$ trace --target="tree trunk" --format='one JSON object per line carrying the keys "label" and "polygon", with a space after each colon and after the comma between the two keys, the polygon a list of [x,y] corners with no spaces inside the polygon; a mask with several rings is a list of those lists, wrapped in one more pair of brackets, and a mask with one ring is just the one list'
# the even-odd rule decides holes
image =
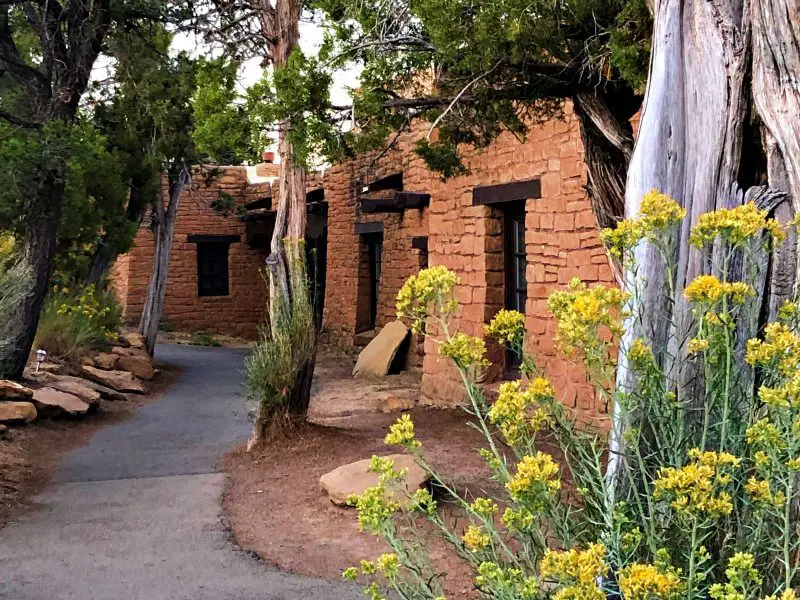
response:
{"label": "tree trunk", "polygon": [[153,354],[164,303],[175,224],[181,195],[185,186],[190,180],[189,170],[184,162],[180,161],[170,167],[168,174],[169,199],[166,210],[162,199],[153,206],[153,222],[154,244],[153,269],[139,325],[139,331],[143,335],[148,353]]}
{"label": "tree trunk", "polygon": [[[266,261],[269,273],[270,297],[269,317],[272,329],[279,327],[279,314],[283,311],[291,311],[298,296],[309,294],[305,258],[306,202],[306,171],[294,161],[292,145],[287,132],[291,130],[292,123],[281,124],[278,150],[281,161],[280,165],[278,207],[271,245],[271,251]],[[277,69],[284,66],[297,45],[299,38],[299,20],[303,4],[295,0],[277,0],[276,5],[262,8],[262,25],[271,50],[270,60]],[[304,415],[308,406],[315,363],[315,353],[297,367],[297,375],[292,389],[288,390],[287,407],[290,414]],[[248,450],[259,447],[266,438],[271,416],[266,406],[260,405],[252,434],[248,443]]]}
{"label": "tree trunk", "polygon": [[56,249],[56,236],[60,221],[62,201],[64,190],[64,180],[61,175],[52,171],[46,171],[39,183],[38,188],[26,207],[29,224],[25,233],[23,249],[22,262],[27,269],[31,278],[30,284],[10,322],[4,326],[5,337],[0,344],[0,378],[21,378],[35,339],[41,310],[47,294],[53,259]]}
{"label": "tree trunk", "polygon": [[[800,68],[798,57],[798,0],[718,0],[698,2],[683,0],[654,0],[654,30],[650,72],[638,138],[628,173],[625,210],[628,217],[637,216],[643,194],[654,188],[675,198],[687,211],[687,216],[672,241],[677,269],[669,275],[658,252],[644,241],[635,250],[638,272],[626,271],[626,287],[633,288],[635,276],[643,287],[634,304],[621,347],[627,347],[636,337],[648,341],[675,391],[691,398],[696,374],[675,368],[689,334],[690,309],[683,295],[684,286],[698,275],[711,271],[710,252],[691,248],[688,235],[702,213],[736,206],[748,198],[767,193],[753,188],[742,194],[740,187],[755,186],[758,181],[747,181],[742,162],[746,116],[752,101],[776,148],[768,156],[770,174],[770,185],[778,184],[776,173],[784,171],[790,186],[800,184],[800,107],[797,78]],[[612,480],[618,469],[622,454],[619,410],[617,406],[608,475]],[[623,352],[618,363],[617,382],[621,391],[631,388],[631,374]],[[785,294],[787,285],[767,285],[772,294]],[[781,256],[776,268],[785,270],[786,256]],[[796,253],[790,259],[796,273]],[[797,204],[797,187],[790,190]]]}

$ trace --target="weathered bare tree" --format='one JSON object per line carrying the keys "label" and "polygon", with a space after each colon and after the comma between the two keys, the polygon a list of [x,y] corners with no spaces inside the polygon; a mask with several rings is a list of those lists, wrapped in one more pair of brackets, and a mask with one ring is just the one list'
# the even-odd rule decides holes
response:
{"label": "weathered bare tree", "polygon": [[[752,200],[785,221],[800,210],[800,0],[714,0],[706,3],[687,0],[652,0],[654,27],[650,72],[639,133],[627,177],[626,216],[636,216],[644,193],[654,188],[673,196],[688,212],[674,242],[677,266],[671,288],[667,286],[663,257],[645,241],[636,250],[639,276],[647,285],[637,299],[636,316],[627,333],[629,340],[641,337],[648,340],[675,386],[691,385],[692,374],[672,369],[688,335],[689,307],[682,290],[695,276],[712,270],[710,251],[701,251],[689,245],[689,232],[702,214]],[[796,293],[798,266],[796,241],[792,235],[782,248],[748,260],[760,260],[762,316],[773,316],[781,302]],[[630,372],[623,355],[619,362],[618,381],[623,388],[629,385]]]}

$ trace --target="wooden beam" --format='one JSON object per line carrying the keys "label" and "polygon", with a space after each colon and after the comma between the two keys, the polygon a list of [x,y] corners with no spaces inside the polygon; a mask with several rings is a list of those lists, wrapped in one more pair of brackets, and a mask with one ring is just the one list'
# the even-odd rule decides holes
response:
{"label": "wooden beam", "polygon": [[240,242],[241,235],[213,235],[193,234],[187,236],[187,243],[236,243]]}
{"label": "wooden beam", "polygon": [[384,224],[381,222],[367,222],[365,223],[356,223],[355,228],[356,234],[362,235],[365,234],[379,233],[383,233],[384,229]]}
{"label": "wooden beam", "polygon": [[483,186],[478,186],[473,189],[473,205],[490,205],[529,199],[541,198],[541,184],[540,179],[530,179],[532,180],[514,182],[503,184]]}
{"label": "wooden beam", "polygon": [[412,192],[393,190],[378,190],[380,191],[364,193],[359,196],[359,201],[362,212],[367,214],[374,213],[397,213],[402,212],[407,209],[420,209],[430,205],[430,194],[418,192]]}

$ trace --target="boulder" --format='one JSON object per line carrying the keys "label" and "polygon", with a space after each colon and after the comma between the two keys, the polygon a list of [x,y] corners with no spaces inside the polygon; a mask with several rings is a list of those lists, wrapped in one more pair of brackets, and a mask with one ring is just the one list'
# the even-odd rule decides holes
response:
{"label": "boulder", "polygon": [[100,392],[89,386],[90,382],[83,380],[76,380],[61,378],[49,384],[50,387],[56,390],[74,395],[87,404],[92,408],[96,408],[100,402],[101,396]]}
{"label": "boulder", "polygon": [[29,423],[37,418],[37,411],[35,406],[31,402],[9,401],[4,402],[0,402],[0,423]]}
{"label": "boulder", "polygon": [[155,371],[150,359],[137,356],[120,356],[116,364],[117,370],[128,371],[140,379],[151,380],[155,377]]}
{"label": "boulder", "polygon": [[16,382],[8,380],[0,380],[0,400],[27,400],[31,398],[33,394],[32,390]]}
{"label": "boulder", "polygon": [[131,373],[127,371],[111,370],[103,370],[88,366],[82,366],[82,372],[90,379],[119,392],[127,392],[143,394],[145,390],[141,382]]}
{"label": "boulder", "polygon": [[89,411],[91,406],[81,400],[75,395],[57,390],[50,387],[44,387],[34,391],[32,402],[36,406],[38,414],[43,417],[78,416],[85,416]]}
{"label": "boulder", "polygon": [[98,353],[92,357],[93,365],[87,365],[106,370],[114,370],[120,357],[118,355],[111,353]]}
{"label": "boulder", "polygon": [[5,434],[8,430],[8,426],[4,425],[5,424],[0,424],[0,437],[4,436]]}
{"label": "boulder", "polygon": [[106,400],[121,401],[126,401],[127,397],[123,394],[115,390],[94,381],[77,377],[69,376],[62,376],[57,379],[46,382],[52,387],[56,387],[51,384],[55,381],[72,382],[87,387],[98,392],[101,398]]}
{"label": "boulder", "polygon": [[121,356],[136,356],[146,358],[151,358],[147,352],[144,348],[135,348],[130,346],[126,347],[120,346],[114,346],[111,350],[112,353]]}
{"label": "boulder", "polygon": [[[379,475],[368,470],[372,459],[364,459],[356,462],[341,466],[322,476],[319,481],[320,486],[327,494],[333,503],[339,505],[345,505],[349,496],[363,493],[368,487],[377,486]],[[397,470],[408,468],[408,473],[403,484],[399,484],[399,489],[387,492],[398,502],[404,504],[408,496],[424,485],[428,478],[424,470],[419,467],[409,455],[395,454],[384,457],[392,459]]]}
{"label": "boulder", "polygon": [[353,371],[353,376],[383,376],[387,375],[399,349],[403,344],[409,334],[409,330],[402,321],[396,320],[385,326],[365,348],[360,353]]}
{"label": "boulder", "polygon": [[129,347],[138,348],[145,348],[144,337],[140,333],[136,332],[127,332],[120,337],[131,346]]}
{"label": "boulder", "polygon": [[23,374],[24,380],[42,384],[46,384],[65,376],[56,375],[47,371],[36,371],[35,368],[26,367]]}

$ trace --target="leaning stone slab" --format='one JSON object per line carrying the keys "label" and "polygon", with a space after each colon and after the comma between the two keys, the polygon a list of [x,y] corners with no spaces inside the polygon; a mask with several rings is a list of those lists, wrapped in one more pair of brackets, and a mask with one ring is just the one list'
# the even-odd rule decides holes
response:
{"label": "leaning stone slab", "polygon": [[121,356],[136,356],[149,359],[150,357],[146,350],[143,348],[137,348],[130,346],[126,347],[120,346],[114,346],[111,350],[112,353]]}
{"label": "leaning stone slab", "polygon": [[31,402],[11,401],[0,402],[0,423],[29,423],[37,418],[37,411],[35,406]]}
{"label": "leaning stone slab", "polygon": [[44,387],[34,391],[32,402],[36,407],[39,415],[43,417],[78,416],[85,416],[89,411],[91,406],[81,400],[75,395],[57,390],[50,387]]}
{"label": "leaning stone slab", "polygon": [[27,400],[32,397],[34,391],[16,382],[8,380],[0,380],[0,400]]}
{"label": "leaning stone slab", "polygon": [[133,348],[145,348],[144,337],[140,333],[136,332],[129,332],[124,334],[120,337],[126,342]]}
{"label": "leaning stone slab", "polygon": [[[341,466],[322,476],[319,481],[321,487],[327,494],[333,503],[339,505],[345,505],[349,496],[362,493],[369,487],[377,485],[379,475],[369,471],[371,459],[366,459]],[[405,489],[401,488],[390,493],[397,502],[404,504],[408,496],[424,485],[428,478],[424,470],[419,467],[409,455],[395,454],[384,457],[394,460],[394,469],[400,470],[404,468],[408,468],[408,473],[405,479]]]}
{"label": "leaning stone slab", "polygon": [[74,380],[63,378],[55,381],[49,384],[50,387],[56,390],[74,395],[87,404],[92,408],[96,408],[99,404],[101,397],[100,392],[89,386],[90,382],[83,380]]}
{"label": "leaning stone slab", "polygon": [[155,375],[155,371],[150,359],[137,356],[121,356],[115,365],[118,370],[127,371],[141,379],[148,380],[152,380]]}
{"label": "leaning stone slab", "polygon": [[90,379],[119,392],[126,392],[144,394],[145,390],[142,384],[133,374],[126,371],[113,370],[107,371],[88,366],[82,366],[82,372]]}
{"label": "leaning stone slab", "polygon": [[365,348],[360,353],[353,371],[353,376],[383,376],[387,375],[396,355],[409,333],[408,328],[398,319],[385,326]]}
{"label": "leaning stone slab", "polygon": [[[126,401],[127,398],[124,394],[113,389],[91,380],[72,376],[62,376],[54,381],[69,382],[73,382],[90,388],[98,392],[103,399],[117,401]],[[48,380],[47,384],[53,387],[53,380]]]}

